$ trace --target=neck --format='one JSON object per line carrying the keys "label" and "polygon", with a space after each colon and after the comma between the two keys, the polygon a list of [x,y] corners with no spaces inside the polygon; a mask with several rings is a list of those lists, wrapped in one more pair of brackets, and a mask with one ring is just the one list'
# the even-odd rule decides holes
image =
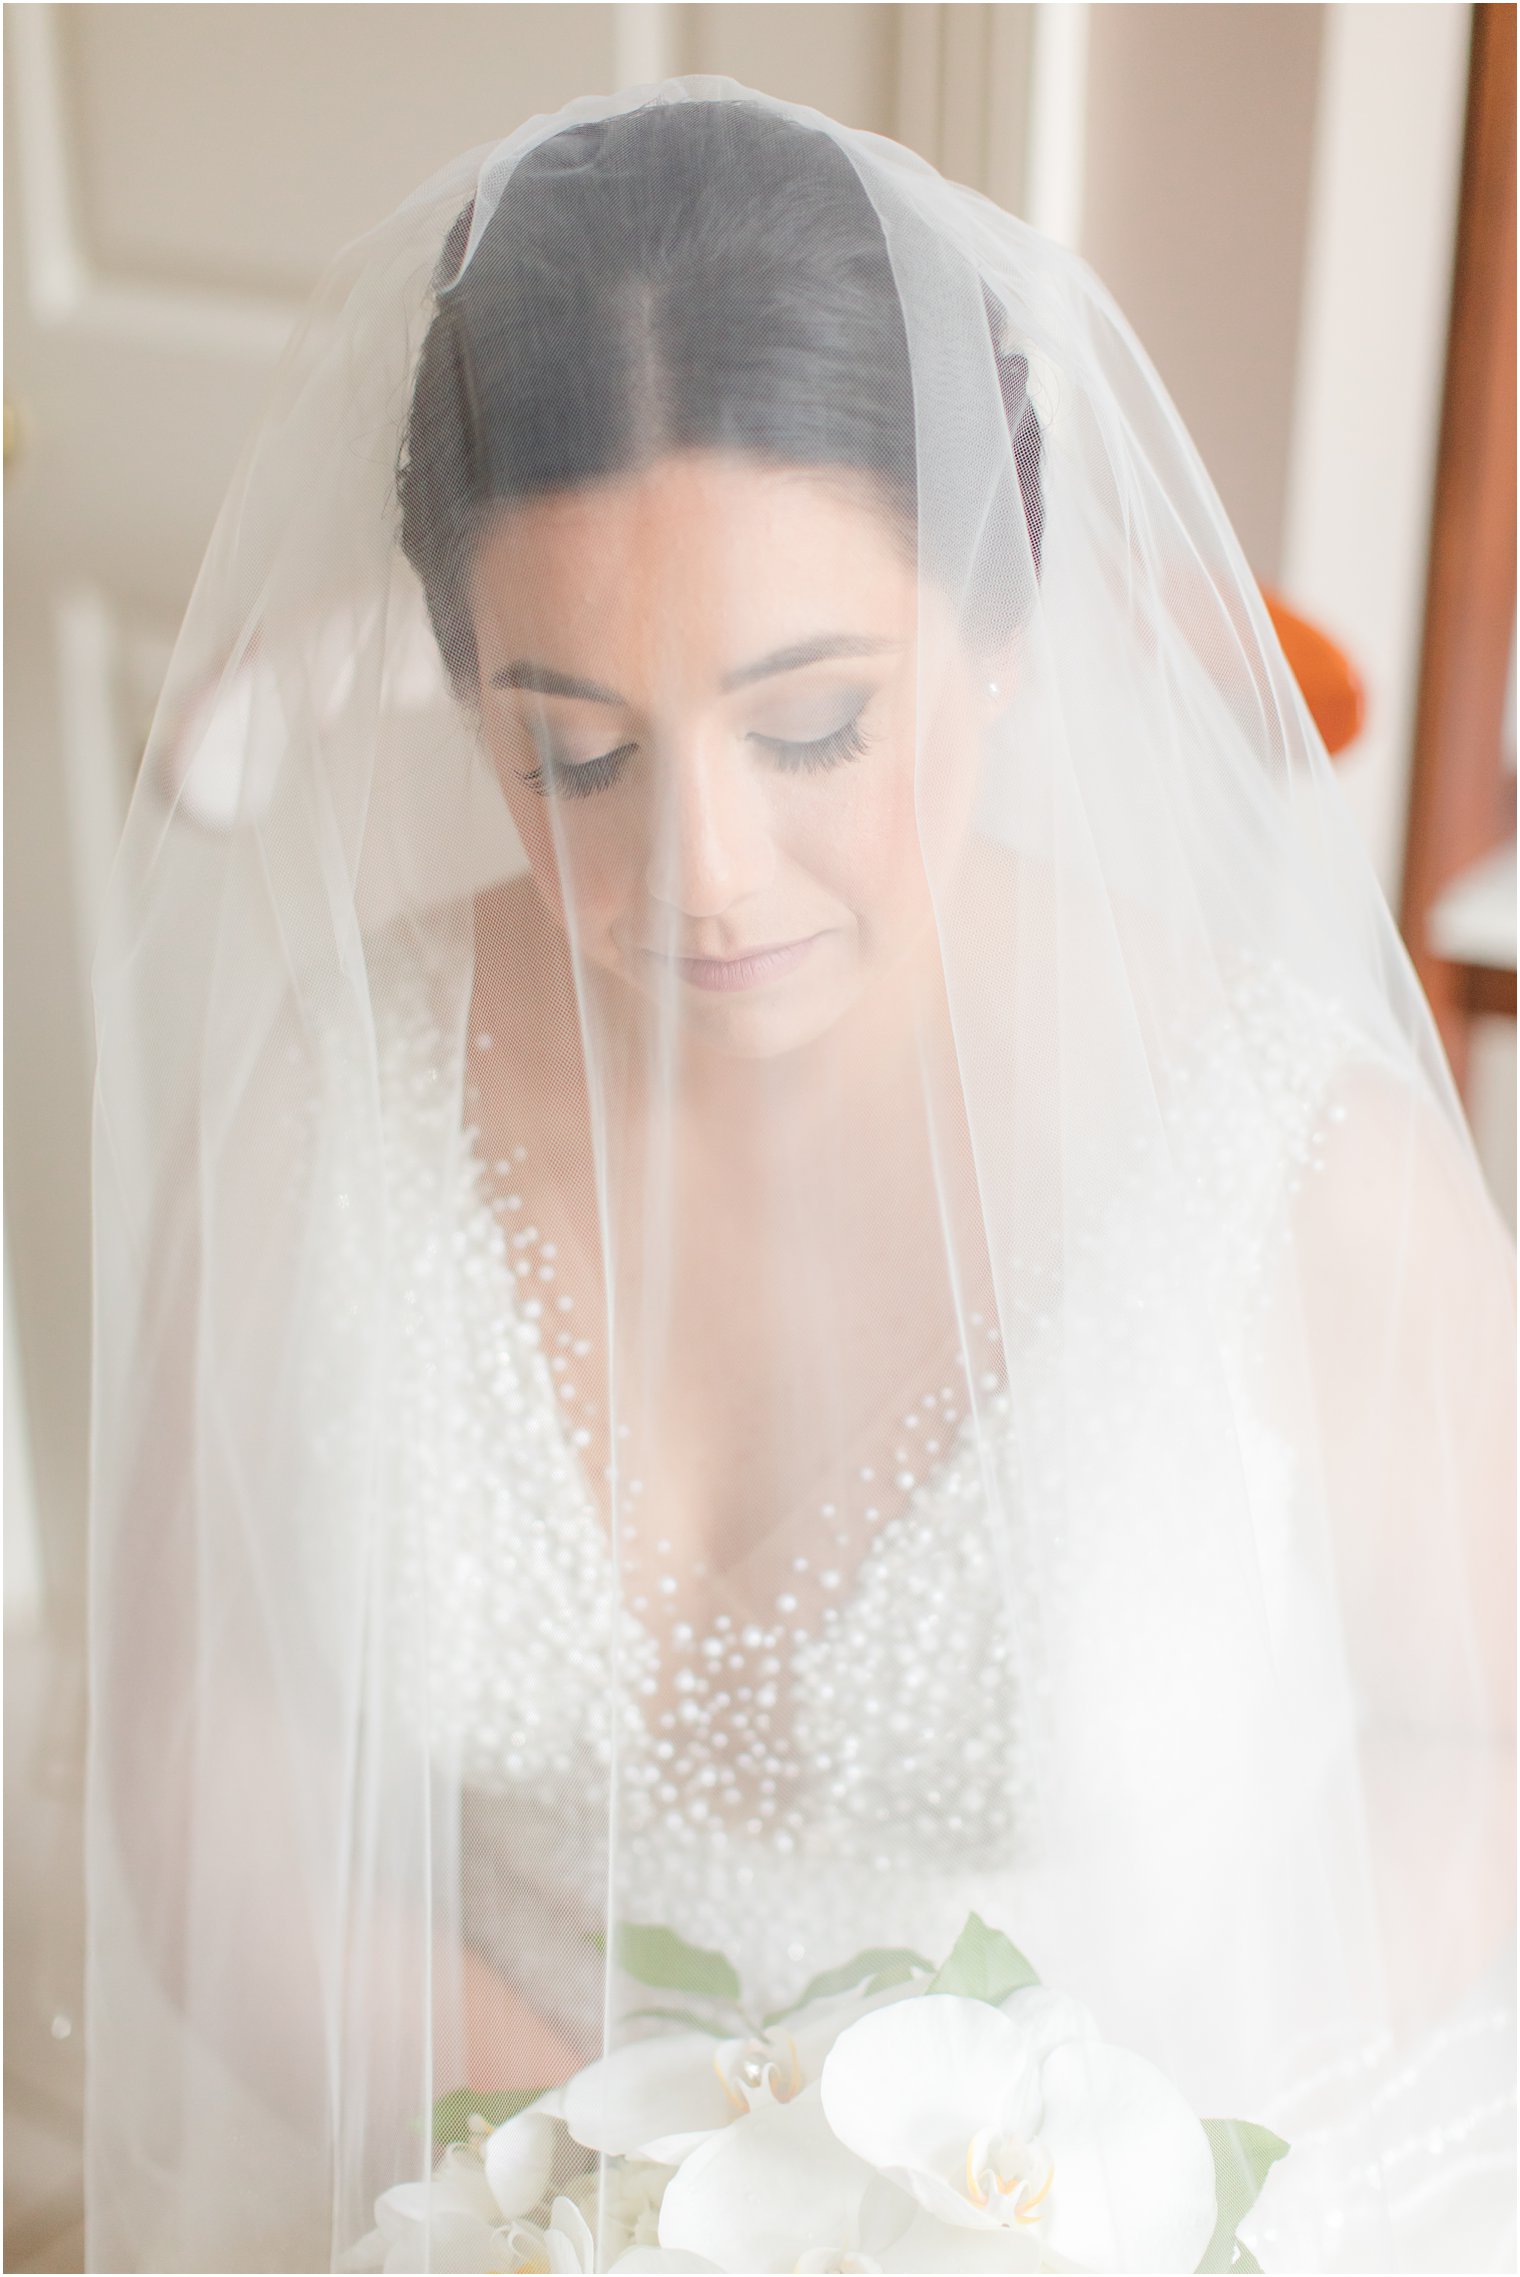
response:
{"label": "neck", "polygon": [[697,1160],[720,1161],[730,1181],[742,1187],[747,1164],[771,1178],[788,1163],[842,1138],[880,1149],[903,1122],[905,1104],[919,1089],[919,1043],[925,1022],[945,1015],[946,1004],[936,936],[931,926],[909,954],[890,969],[828,1029],[790,1052],[762,1058],[736,1057],[691,1045],[677,1033],[670,1042],[667,1090],[660,1090],[660,1043],[639,1008],[621,1007],[629,1043],[626,1096],[635,1127],[652,1128],[651,1117],[668,1110],[671,1140]]}

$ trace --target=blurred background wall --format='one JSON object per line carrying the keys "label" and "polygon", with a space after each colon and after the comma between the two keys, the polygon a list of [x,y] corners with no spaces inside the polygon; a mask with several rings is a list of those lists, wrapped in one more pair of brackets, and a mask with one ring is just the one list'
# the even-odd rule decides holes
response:
{"label": "blurred background wall", "polygon": [[[456,154],[567,100],[680,71],[721,73],[897,138],[1084,253],[1130,317],[1197,440],[1255,569],[1345,648],[1366,682],[1366,727],[1337,764],[1387,893],[1401,906],[1414,778],[1443,760],[1420,721],[1429,640],[1431,536],[1440,488],[1475,20],[1514,12],[1441,0],[1390,5],[812,5],[10,5],[5,21],[6,445],[6,1615],[16,1673],[7,1733],[16,1846],[7,1898],[7,2227],[12,2268],[77,2267],[77,1695],[57,1641],[78,1634],[87,1467],[89,968],[96,914],[166,657],[223,490],[298,306],[331,254]],[[1514,1215],[1513,971],[1513,665],[1508,729],[1479,724],[1477,767],[1509,783],[1509,840],[1489,825],[1464,948],[1500,976],[1474,1022],[1461,1077],[1497,1199]],[[1509,587],[1490,599],[1513,648],[1513,423],[1508,459],[1483,474],[1509,496]]]}

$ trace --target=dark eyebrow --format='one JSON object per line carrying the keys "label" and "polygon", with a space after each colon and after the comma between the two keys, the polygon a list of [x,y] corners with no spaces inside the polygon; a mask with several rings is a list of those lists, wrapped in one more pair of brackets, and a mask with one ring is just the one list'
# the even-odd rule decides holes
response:
{"label": "dark eyebrow", "polygon": [[[875,655],[896,647],[898,643],[852,635],[826,635],[781,648],[724,676],[721,685],[726,693],[761,679],[793,671],[821,661]],[[491,674],[492,686],[615,706],[625,702],[615,691],[529,660],[518,660]]]}
{"label": "dark eyebrow", "polygon": [[519,660],[494,672],[491,676],[492,686],[507,689],[521,689],[546,695],[566,697],[614,706],[621,705],[624,700],[614,692],[599,685],[527,660]]}

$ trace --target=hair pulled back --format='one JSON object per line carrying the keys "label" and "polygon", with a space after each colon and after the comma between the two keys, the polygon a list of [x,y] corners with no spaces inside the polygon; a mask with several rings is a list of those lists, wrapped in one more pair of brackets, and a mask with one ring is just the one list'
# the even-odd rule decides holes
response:
{"label": "hair pulled back", "polygon": [[[657,103],[560,131],[522,160],[462,272],[474,206],[457,216],[435,272],[436,305],[417,364],[399,483],[402,547],[423,585],[437,637],[456,689],[473,690],[477,667],[468,598],[469,565],[481,518],[490,508],[632,472],[674,451],[704,448],[751,454],[771,464],[847,470],[872,477],[910,545],[918,522],[910,350],[885,238],[873,203],[847,155],[829,135],[753,103]],[[1026,392],[1027,359],[1000,339],[1000,311],[982,288],[1013,451],[1029,555],[1038,574],[1043,521],[1040,429]],[[973,597],[972,637],[999,638],[1021,614],[1006,567],[1015,531],[986,531],[984,593]]]}

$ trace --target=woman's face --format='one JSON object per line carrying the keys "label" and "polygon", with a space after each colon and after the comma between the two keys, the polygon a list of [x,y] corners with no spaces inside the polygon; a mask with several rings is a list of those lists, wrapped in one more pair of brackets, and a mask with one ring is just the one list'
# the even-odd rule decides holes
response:
{"label": "woman's face", "polygon": [[932,934],[929,875],[966,829],[981,730],[992,706],[987,672],[962,649],[946,602],[918,578],[901,540],[863,478],[768,466],[734,454],[677,454],[640,473],[498,510],[485,526],[473,566],[472,600],[484,735],[540,891],[588,963],[669,1008],[691,1039],[735,1057],[773,1057],[817,1038],[864,997],[898,980]]}

